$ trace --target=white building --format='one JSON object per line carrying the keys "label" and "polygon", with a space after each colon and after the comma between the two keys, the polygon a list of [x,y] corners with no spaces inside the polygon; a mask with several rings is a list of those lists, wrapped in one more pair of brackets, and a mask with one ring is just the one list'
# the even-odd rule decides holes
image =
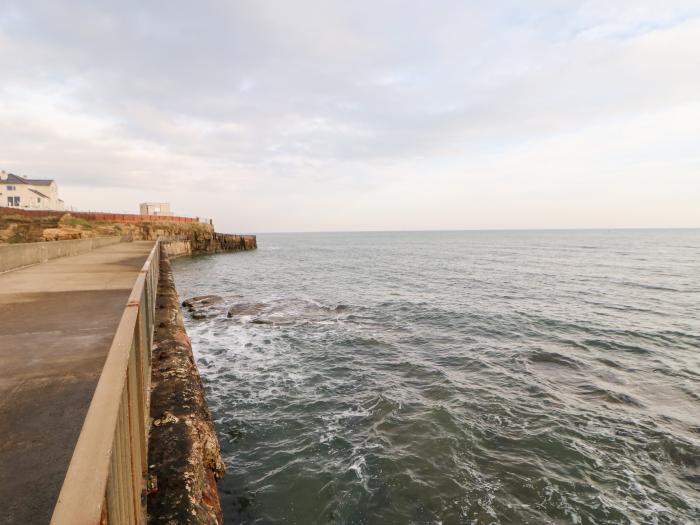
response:
{"label": "white building", "polygon": [[0,206],[29,209],[48,210],[63,210],[65,207],[63,200],[58,198],[58,191],[56,181],[49,179],[30,179],[17,175],[0,171]]}
{"label": "white building", "polygon": [[140,215],[151,215],[170,216],[174,216],[170,209],[170,203],[156,203],[150,202],[148,203],[140,203]]}

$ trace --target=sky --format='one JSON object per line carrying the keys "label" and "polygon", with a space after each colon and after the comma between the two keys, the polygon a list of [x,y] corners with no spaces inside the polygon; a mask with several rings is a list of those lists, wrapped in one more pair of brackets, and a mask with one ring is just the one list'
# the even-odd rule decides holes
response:
{"label": "sky", "polygon": [[70,1],[0,0],[0,169],[29,177],[57,179],[61,197],[76,209],[137,213],[140,201],[167,201],[177,214],[213,218],[219,231],[247,233],[282,231],[666,227],[700,227],[700,4],[697,0],[423,1],[364,0],[342,1]]}

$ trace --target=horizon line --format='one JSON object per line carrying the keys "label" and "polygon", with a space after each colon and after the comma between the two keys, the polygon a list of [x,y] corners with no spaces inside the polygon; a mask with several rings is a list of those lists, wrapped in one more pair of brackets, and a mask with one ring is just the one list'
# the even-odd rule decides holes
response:
{"label": "horizon line", "polygon": [[392,229],[358,230],[345,229],[333,230],[298,230],[276,231],[259,231],[250,234],[256,235],[259,234],[300,234],[351,233],[432,233],[469,232],[532,232],[561,231],[559,232],[574,231],[643,231],[654,230],[658,231],[675,230],[700,230],[700,226],[674,226],[672,227],[578,227],[556,228],[466,228],[444,229]]}

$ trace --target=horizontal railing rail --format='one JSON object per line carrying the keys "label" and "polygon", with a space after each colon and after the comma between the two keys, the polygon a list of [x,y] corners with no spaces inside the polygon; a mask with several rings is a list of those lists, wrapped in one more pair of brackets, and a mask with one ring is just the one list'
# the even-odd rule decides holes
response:
{"label": "horizontal railing rail", "polygon": [[50,522],[55,525],[112,524],[140,524],[145,522],[145,482],[147,471],[147,446],[149,423],[151,353],[160,261],[160,240],[156,242],[138,276],[119,323],[80,434]]}

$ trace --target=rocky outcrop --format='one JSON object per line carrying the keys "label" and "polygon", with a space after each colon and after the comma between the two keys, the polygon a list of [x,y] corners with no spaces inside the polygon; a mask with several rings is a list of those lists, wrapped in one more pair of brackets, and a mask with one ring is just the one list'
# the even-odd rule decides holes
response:
{"label": "rocky outcrop", "polygon": [[188,308],[189,311],[194,319],[203,319],[218,314],[218,309],[214,306],[219,305],[223,302],[223,298],[217,295],[207,295],[205,296],[197,296],[183,301],[182,306]]}
{"label": "rocky outcrop", "polygon": [[247,316],[258,315],[264,310],[265,306],[263,303],[237,303],[230,306],[227,312],[227,317],[230,318],[243,316]]}
{"label": "rocky outcrop", "polygon": [[175,240],[187,240],[192,242],[196,250],[211,251],[207,247],[216,245],[214,227],[208,223],[191,222],[161,221],[122,222],[92,221],[66,213],[47,216],[33,216],[10,212],[0,209],[0,243],[20,243],[89,238],[118,235],[135,240],[154,240],[160,237]]}
{"label": "rocky outcrop", "polygon": [[216,233],[211,223],[163,221],[121,222],[93,221],[73,216],[69,213],[61,215],[36,217],[7,213],[0,209],[0,243],[20,243],[119,236],[132,240],[155,240],[161,237],[169,257],[206,253],[232,252],[257,249],[256,236]]}
{"label": "rocky outcrop", "polygon": [[0,212],[0,244],[7,243],[12,243],[35,242],[45,240],[44,235],[44,231],[48,230],[50,231],[58,228],[59,219],[51,217],[35,219],[12,214],[5,214]]}
{"label": "rocky outcrop", "polygon": [[205,398],[202,382],[192,354],[191,345],[183,324],[178,298],[168,257],[162,249],[152,361],[150,414],[153,421],[149,436],[149,494],[147,499],[148,523],[171,524],[222,524],[222,516],[216,483],[224,474],[224,465],[221,458],[219,444]]}
{"label": "rocky outcrop", "polygon": [[183,301],[182,305],[191,309],[192,309],[204,306],[209,306],[223,302],[223,297],[216,295],[205,295],[203,296],[197,296]]}
{"label": "rocky outcrop", "polygon": [[83,231],[75,228],[47,228],[43,230],[42,235],[44,241],[53,241],[68,240],[81,239],[94,236],[86,236]]}

